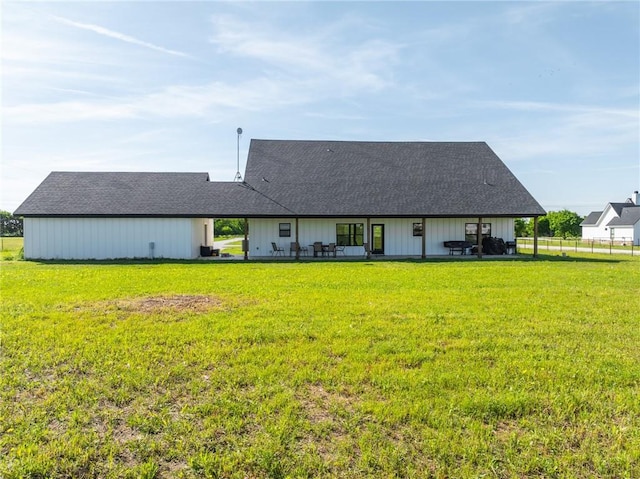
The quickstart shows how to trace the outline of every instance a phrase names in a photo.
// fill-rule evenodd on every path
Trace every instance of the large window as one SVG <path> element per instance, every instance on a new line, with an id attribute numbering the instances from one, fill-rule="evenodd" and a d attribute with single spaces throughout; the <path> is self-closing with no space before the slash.
<path id="1" fill-rule="evenodd" d="M 477 229 L 478 223 L 465 223 L 465 241 L 471 242 L 473 244 L 477 245 L 478 243 Z M 491 223 L 482 223 L 482 238 L 491 237 Z"/>
<path id="2" fill-rule="evenodd" d="M 361 223 L 352 224 L 344 223 L 338 223 L 336 226 L 336 243 L 340 246 L 363 246 L 364 230 L 364 225 Z"/>

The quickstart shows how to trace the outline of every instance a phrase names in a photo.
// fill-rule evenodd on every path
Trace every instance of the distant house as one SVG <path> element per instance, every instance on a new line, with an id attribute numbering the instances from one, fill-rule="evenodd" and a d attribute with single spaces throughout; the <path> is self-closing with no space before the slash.
<path id="1" fill-rule="evenodd" d="M 634 191 L 633 196 L 622 203 L 608 203 L 602 211 L 595 211 L 590 213 L 581 224 L 582 228 L 582 239 L 586 241 L 593 240 L 610 240 L 623 243 L 640 245 L 640 201 L 638 191 Z"/>
<path id="2" fill-rule="evenodd" d="M 270 256 L 273 242 L 288 253 L 292 241 L 304 247 L 317 242 L 338 244 L 346 256 L 362 256 L 366 244 L 374 254 L 394 256 L 424 256 L 448 254 L 444 241 L 465 240 L 478 245 L 478 234 L 514 240 L 514 219 L 524 217 L 537 218 L 545 214 L 544 210 L 485 142 L 376 142 L 252 140 L 243 182 L 210 182 L 207 173 L 100 173 L 52 172 L 14 213 L 25 217 L 25 258 L 91 259 L 149 257 L 192 258 L 200 256 L 200 246 L 212 244 L 214 218 L 246 218 L 248 227 L 245 257 L 256 258 Z"/>

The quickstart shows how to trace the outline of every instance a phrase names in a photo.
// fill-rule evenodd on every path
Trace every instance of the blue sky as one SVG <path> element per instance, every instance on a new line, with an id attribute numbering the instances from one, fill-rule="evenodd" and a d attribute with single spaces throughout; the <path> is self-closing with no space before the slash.
<path id="1" fill-rule="evenodd" d="M 213 180 L 233 180 L 236 170 L 236 129 L 241 126 L 240 159 L 242 173 L 250 138 L 406 141 L 486 141 L 547 210 L 569 209 L 582 214 L 602 208 L 608 201 L 623 201 L 640 187 L 640 4 L 636 2 L 250 2 L 6 2 L 2 2 L 2 147 L 0 208 L 13 211 L 52 170 L 91 171 L 207 171 Z"/>

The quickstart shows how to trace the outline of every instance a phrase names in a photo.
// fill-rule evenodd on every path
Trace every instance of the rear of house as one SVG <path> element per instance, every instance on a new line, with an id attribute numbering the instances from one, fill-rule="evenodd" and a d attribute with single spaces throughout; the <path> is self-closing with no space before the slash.
<path id="1" fill-rule="evenodd" d="M 543 209 L 485 142 L 380 142 L 252 140 L 243 182 L 211 182 L 207 173 L 52 172 L 14 213 L 25 217 L 25 257 L 37 259 L 198 258 L 201 248 L 213 242 L 213 218 L 245 218 L 250 233 L 246 238 L 246 259 L 270 256 L 273 244 L 289 253 L 291 243 L 306 247 L 316 242 L 340 245 L 341 253 L 350 256 L 363 256 L 366 246 L 374 254 L 394 256 L 419 256 L 448 254 L 445 241 L 464 241 L 480 246 L 482 237 L 498 237 L 506 241 L 514 240 L 514 218 L 540 216 L 546 214 Z"/>
<path id="2" fill-rule="evenodd" d="M 248 219 L 250 226 L 249 257 L 268 256 L 272 250 L 271 242 L 288 251 L 292 242 L 308 247 L 316 242 L 344 245 L 345 255 L 357 256 L 364 254 L 364 246 L 368 244 L 372 253 L 393 256 L 419 256 L 449 254 L 444 241 L 458 240 L 478 244 L 477 230 L 480 223 L 483 237 L 498 237 L 513 242 L 515 218 L 540 216 L 546 213 L 485 142 L 372 142 L 252 140 L 245 176 L 245 186 L 260 197 L 253 208 L 240 216 Z M 270 207 L 271 213 L 263 214 Z"/>

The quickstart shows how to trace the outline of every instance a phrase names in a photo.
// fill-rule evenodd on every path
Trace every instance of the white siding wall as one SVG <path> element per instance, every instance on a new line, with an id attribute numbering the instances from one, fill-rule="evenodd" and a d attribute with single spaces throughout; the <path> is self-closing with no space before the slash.
<path id="1" fill-rule="evenodd" d="M 26 258 L 39 259 L 104 259 L 127 258 L 149 258 L 153 252 L 154 258 L 166 258 L 187 259 L 199 256 L 199 246 L 204 242 L 204 222 L 209 222 L 209 232 L 212 227 L 211 220 L 205 219 L 177 218 L 35 218 L 27 217 L 24 221 L 24 245 Z M 149 242 L 154 242 L 155 247 L 152 253 Z"/>
<path id="2" fill-rule="evenodd" d="M 249 256 L 270 256 L 272 251 L 271 242 L 275 242 L 279 246 L 285 248 L 285 254 L 289 255 L 290 243 L 296 240 L 295 219 L 290 218 L 274 219 L 251 219 L 249 221 L 249 241 L 250 247 Z M 362 223 L 366 225 L 366 218 L 344 220 L 328 219 L 299 219 L 299 245 L 308 247 L 318 240 L 326 244 L 336 241 L 336 223 Z M 291 223 L 291 237 L 279 237 L 279 223 Z M 363 246 L 357 247 L 347 247 L 345 251 L 346 255 L 354 255 L 363 254 Z"/>
<path id="3" fill-rule="evenodd" d="M 630 226 L 615 226 L 609 229 L 609 233 L 613 232 L 613 237 L 611 238 L 615 241 L 626 242 L 631 244 L 637 236 L 634 236 L 634 228 Z"/>
<path id="4" fill-rule="evenodd" d="M 466 223 L 478 223 L 478 218 L 468 217 L 470 218 L 447 218 L 427 219 L 426 225 L 427 233 L 427 242 L 426 247 L 427 255 L 433 255 L 448 254 L 449 250 L 442 245 L 445 241 L 465 239 L 465 227 Z M 505 241 L 513 241 L 515 236 L 515 220 L 512 218 L 483 218 L 482 223 L 491 223 L 491 236 L 501 238 Z"/>
<path id="5" fill-rule="evenodd" d="M 285 248 L 285 255 L 289 254 L 290 241 L 295 241 L 295 219 L 249 219 L 250 257 L 267 256 L 271 254 L 271 242 L 275 242 L 278 246 Z M 421 256 L 422 238 L 413 236 L 413 223 L 422 223 L 421 218 L 395 218 L 377 219 L 371 218 L 370 224 L 385 224 L 385 255 L 396 256 Z M 477 223 L 477 218 L 426 219 L 426 255 L 439 255 L 448 254 L 449 250 L 443 247 L 443 242 L 449 240 L 465 240 L 465 223 Z M 351 218 L 347 219 L 299 219 L 299 241 L 302 246 L 312 245 L 316 240 L 325 243 L 336 242 L 336 223 L 363 223 L 366 229 L 367 218 Z M 506 241 L 514 241 L 514 218 L 483 218 L 483 223 L 491 223 L 491 236 L 502 238 Z M 291 238 L 279 238 L 279 223 L 291 223 Z M 347 256 L 363 255 L 363 247 L 346 247 L 345 252 Z M 368 241 L 369 232 L 365 232 L 364 241 Z"/>
<path id="6" fill-rule="evenodd" d="M 614 209 L 607 205 L 597 224 L 593 226 L 582 227 L 582 237 L 584 240 L 597 239 L 606 239 L 610 238 L 610 232 L 607 225 L 614 217 L 618 217 Z"/>
<path id="7" fill-rule="evenodd" d="M 590 240 L 596 237 L 597 237 L 599 229 L 597 226 L 582 226 L 582 239 L 586 241 L 586 240 Z"/>
<path id="8" fill-rule="evenodd" d="M 633 227 L 631 226 L 615 226 L 611 228 L 603 226 L 582 226 L 582 239 L 586 241 L 591 240 L 607 240 L 612 239 L 615 241 L 623 241 L 630 244 L 632 243 L 640 245 L 640 223 Z"/>

